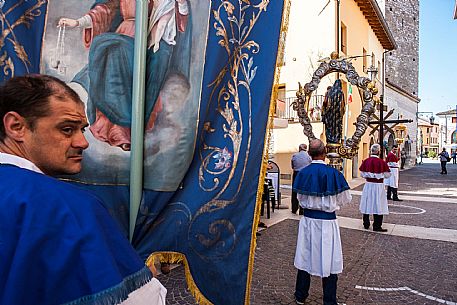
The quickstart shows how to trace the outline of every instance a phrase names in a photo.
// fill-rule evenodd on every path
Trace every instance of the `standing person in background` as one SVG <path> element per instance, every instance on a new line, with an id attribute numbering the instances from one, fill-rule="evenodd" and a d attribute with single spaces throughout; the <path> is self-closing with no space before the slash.
<path id="1" fill-rule="evenodd" d="M 307 166 L 312 162 L 311 158 L 307 152 L 307 144 L 299 144 L 299 152 L 295 153 L 292 157 L 291 162 L 291 167 L 293 171 L 292 184 L 293 185 L 297 175 L 299 171 L 303 168 Z M 296 213 L 299 208 L 299 205 L 297 197 L 297 193 L 292 189 L 291 204 L 291 209 L 293 214 L 297 214 Z M 299 213 L 301 216 L 303 213 L 302 208 L 300 208 Z"/>
<path id="2" fill-rule="evenodd" d="M 398 198 L 398 188 L 399 174 L 398 155 L 397 157 L 398 151 L 398 146 L 395 144 L 392 149 L 387 156 L 386 161 L 390 169 L 391 174 L 390 178 L 384 179 L 384 183 L 387 187 L 387 199 L 395 201 L 404 201 Z"/>
<path id="3" fill-rule="evenodd" d="M 337 285 L 338 275 L 343 269 L 343 260 L 340 233 L 335 211 L 341 206 L 350 203 L 352 197 L 350 193 L 348 184 L 341 172 L 325 164 L 326 150 L 323 141 L 316 139 L 310 141 L 309 153 L 313 163 L 300 171 L 293 186 L 294 190 L 298 193 L 298 198 L 300 205 L 304 210 L 304 215 L 300 221 L 294 265 L 298 270 L 295 293 L 296 304 L 303 304 L 309 295 L 311 275 L 322 277 L 323 293 L 323 305 L 337 305 Z"/>
<path id="4" fill-rule="evenodd" d="M 442 151 L 439 155 L 441 164 L 441 174 L 447 174 L 446 164 L 450 161 L 449 155 L 445 148 L 444 147 Z"/>
<path id="5" fill-rule="evenodd" d="M 404 148 L 401 151 L 400 157 L 401 161 L 401 164 L 400 169 L 404 169 L 405 164 L 406 160 L 406 152 Z"/>
<path id="6" fill-rule="evenodd" d="M 385 188 L 383 182 L 385 178 L 389 178 L 391 175 L 389 167 L 385 161 L 379 158 L 380 150 L 381 148 L 379 144 L 373 144 L 370 149 L 371 153 L 370 157 L 363 161 L 359 169 L 361 173 L 361 177 L 365 178 L 366 182 L 364 186 L 360 203 L 359 209 L 363 216 L 363 225 L 366 230 L 370 227 L 370 221 L 369 217 L 371 213 L 374 219 L 373 226 L 373 231 L 384 232 L 388 230 L 382 228 L 383 215 L 388 215 L 388 205 Z"/>
<path id="7" fill-rule="evenodd" d="M 456 164 L 457 162 L 457 154 L 456 150 L 454 150 L 451 155 L 452 156 L 453 164 Z"/>

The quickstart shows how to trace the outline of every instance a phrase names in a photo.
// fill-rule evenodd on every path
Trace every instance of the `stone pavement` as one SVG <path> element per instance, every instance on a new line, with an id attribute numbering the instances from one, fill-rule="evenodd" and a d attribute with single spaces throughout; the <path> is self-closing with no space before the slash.
<path id="1" fill-rule="evenodd" d="M 350 183 L 353 190 L 353 202 L 338 211 L 344 258 L 344 272 L 339 276 L 338 289 L 339 302 L 347 304 L 378 304 L 383 305 L 406 304 L 442 304 L 457 305 L 457 220 L 457 165 L 448 164 L 448 175 L 440 175 L 440 163 L 425 163 L 400 173 L 399 197 L 406 201 L 393 203 L 389 207 L 391 214 L 384 218 L 385 226 L 390 231 L 386 233 L 379 233 L 363 229 L 358 208 L 363 180 L 355 179 Z M 296 271 L 293 265 L 299 216 L 292 214 L 288 208 L 283 208 L 275 211 L 270 219 L 262 219 L 268 226 L 257 239 L 257 245 L 251 291 L 251 304 L 295 304 L 293 299 Z M 186 289 L 183 267 L 178 265 L 168 276 L 160 275 L 159 279 L 168 290 L 167 304 L 196 304 Z M 310 294 L 306 304 L 322 304 L 321 300 L 322 296 L 320 279 L 313 277 Z M 288 206 L 290 201 L 290 190 L 282 189 L 282 207 Z"/>

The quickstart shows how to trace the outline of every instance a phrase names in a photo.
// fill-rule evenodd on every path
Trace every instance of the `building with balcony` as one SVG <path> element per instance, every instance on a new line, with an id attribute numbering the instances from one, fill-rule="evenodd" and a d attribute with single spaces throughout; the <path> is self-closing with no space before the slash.
<path id="1" fill-rule="evenodd" d="M 281 72 L 278 99 L 276 107 L 276 116 L 271 141 L 270 152 L 276 163 L 280 166 L 283 179 L 289 180 L 291 176 L 290 160 L 293 153 L 297 152 L 300 143 L 308 143 L 308 139 L 303 135 L 303 128 L 299 122 L 296 114 L 290 105 L 294 101 L 299 82 L 303 85 L 311 80 L 312 75 L 320 63 L 319 60 L 330 56 L 331 51 L 339 50 L 340 56 L 350 58 L 352 64 L 360 76 L 369 77 L 368 73 L 371 68 L 377 71 L 374 80 L 380 93 L 384 80 L 382 58 L 384 50 L 393 50 L 396 46 L 394 40 L 376 0 L 345 0 L 324 2 L 308 0 L 300 0 L 292 3 L 289 19 L 289 27 L 285 47 L 285 55 Z M 356 120 L 361 111 L 362 103 L 358 88 L 348 83 L 344 75 L 334 73 L 322 78 L 319 88 L 315 90 L 310 102 L 310 115 L 313 122 L 313 131 L 315 135 L 325 141 L 325 136 L 321 119 L 321 107 L 327 87 L 332 85 L 337 78 L 341 78 L 346 101 L 346 109 L 343 130 L 343 136 L 349 138 L 354 133 Z M 370 145 L 379 141 L 377 133 L 370 134 L 370 127 L 360 142 L 359 154 L 353 159 L 344 161 L 344 173 L 347 179 L 359 176 L 358 169 L 362 160 L 368 157 Z"/>

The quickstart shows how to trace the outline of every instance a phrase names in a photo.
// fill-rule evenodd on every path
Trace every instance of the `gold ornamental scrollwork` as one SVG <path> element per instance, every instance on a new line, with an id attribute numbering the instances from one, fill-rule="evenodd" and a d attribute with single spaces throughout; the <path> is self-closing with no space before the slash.
<path id="1" fill-rule="evenodd" d="M 310 118 L 308 114 L 309 108 L 309 103 L 312 93 L 317 89 L 322 78 L 331 73 L 341 73 L 345 75 L 349 83 L 357 87 L 361 90 L 363 103 L 362 110 L 355 121 L 356 129 L 353 135 L 345 141 L 340 141 L 340 143 L 327 143 L 327 156 L 330 161 L 330 165 L 340 170 L 342 169 L 342 158 L 351 159 L 357 154 L 362 136 L 367 131 L 369 119 L 375 110 L 375 105 L 379 100 L 375 95 L 379 92 L 369 78 L 359 76 L 352 64 L 345 58 L 339 58 L 337 52 L 332 52 L 330 58 L 323 61 L 314 73 L 311 81 L 303 86 L 299 82 L 299 89 L 296 94 L 297 98 L 293 103 L 293 109 L 297 112 L 300 122 L 303 127 L 303 133 L 311 140 L 316 138 L 313 132 Z"/>
<path id="2" fill-rule="evenodd" d="M 209 214 L 215 215 L 224 209 L 235 203 L 246 175 L 247 165 L 251 153 L 253 97 L 251 90 L 251 85 L 256 76 L 258 63 L 255 57 L 261 47 L 251 34 L 261 17 L 268 9 L 269 0 L 250 1 L 220 1 L 211 12 L 214 18 L 213 26 L 218 37 L 218 45 L 226 52 L 227 60 L 213 81 L 208 85 L 211 89 L 207 111 L 216 111 L 217 115 L 214 120 L 204 122 L 203 131 L 200 136 L 202 145 L 198 153 L 201 161 L 198 178 L 200 190 L 212 194 L 210 200 L 202 205 L 191 218 L 188 232 L 191 248 L 203 260 L 220 260 L 230 255 L 238 241 L 238 235 L 235 227 L 229 219 L 221 219 L 217 216 L 212 216 L 212 221 L 208 224 L 199 220 L 210 218 Z M 235 179 L 235 171 L 239 171 L 239 179 Z"/>
<path id="3" fill-rule="evenodd" d="M 28 0 L 18 0 L 7 9 L 0 7 L 0 29 L 2 34 L 0 37 L 0 68 L 2 69 L 5 76 L 14 77 L 15 75 L 15 67 L 13 57 L 21 61 L 27 73 L 29 73 L 29 68 L 31 65 L 28 55 L 25 48 L 21 43 L 15 33 L 16 28 L 23 27 L 30 28 L 35 19 L 43 14 L 42 9 L 47 3 L 47 0 L 38 0 L 21 14 L 18 17 L 18 9 Z M 8 41 L 13 47 L 14 52 L 8 53 L 4 48 Z M 11 16 L 15 16 L 12 18 L 7 18 Z"/>

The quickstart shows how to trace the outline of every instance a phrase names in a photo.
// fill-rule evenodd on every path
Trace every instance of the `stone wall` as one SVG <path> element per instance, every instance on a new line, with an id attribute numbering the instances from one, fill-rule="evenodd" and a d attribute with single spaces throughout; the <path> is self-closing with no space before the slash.
<path id="1" fill-rule="evenodd" d="M 419 59 L 419 0 L 385 0 L 385 14 L 386 20 L 397 44 L 397 49 L 386 53 L 385 59 L 386 61 L 386 77 L 390 83 L 394 84 L 411 95 L 418 96 Z"/>

